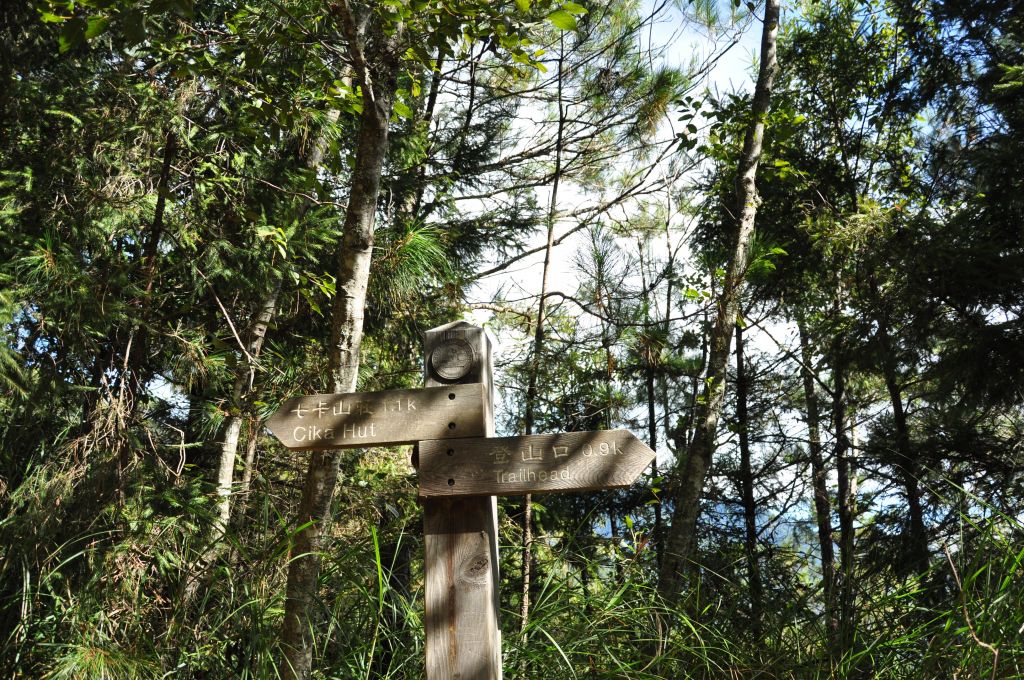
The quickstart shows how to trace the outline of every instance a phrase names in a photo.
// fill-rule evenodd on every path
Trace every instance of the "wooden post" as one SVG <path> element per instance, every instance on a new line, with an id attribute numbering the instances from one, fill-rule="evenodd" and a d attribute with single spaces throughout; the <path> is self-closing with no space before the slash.
<path id="1" fill-rule="evenodd" d="M 502 679 L 498 588 L 497 505 L 495 496 L 424 499 L 425 597 L 426 680 L 498 680 Z M 424 335 L 425 387 L 431 387 L 467 383 L 483 384 L 485 436 L 493 436 L 494 430 L 491 345 L 482 328 L 460 321 L 429 330 Z"/>

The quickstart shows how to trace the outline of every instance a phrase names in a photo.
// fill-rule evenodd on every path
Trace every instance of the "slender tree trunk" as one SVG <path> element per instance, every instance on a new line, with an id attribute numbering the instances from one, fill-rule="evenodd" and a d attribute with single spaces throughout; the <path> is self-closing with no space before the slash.
<path id="1" fill-rule="evenodd" d="M 125 421 L 129 420 L 135 406 L 134 395 L 141 391 L 148 380 L 140 375 L 141 368 L 148 356 L 149 326 L 152 308 L 152 292 L 156 276 L 159 245 L 165 230 L 166 199 L 170 189 L 170 176 L 174 159 L 177 152 L 177 135 L 169 128 L 164 134 L 164 144 L 160 168 L 156 183 L 157 197 L 153 217 L 139 255 L 141 266 L 140 273 L 143 285 L 143 291 L 138 302 L 139 308 L 137 316 L 128 333 L 122 367 L 111 391 L 118 390 L 118 399 Z M 122 472 L 127 466 L 128 447 L 123 446 L 118 460 L 119 480 Z"/>
<path id="2" fill-rule="evenodd" d="M 433 120 L 441 81 L 441 72 L 444 62 L 443 55 L 439 53 L 436 59 L 434 71 L 431 76 L 431 82 L 422 118 L 427 127 L 426 134 L 429 134 L 429 130 Z M 422 205 L 426 184 L 425 180 L 427 163 L 425 158 L 416 169 L 416 191 L 411 212 L 412 216 L 418 216 Z"/>
<path id="3" fill-rule="evenodd" d="M 853 573 L 855 540 L 854 531 L 854 500 L 852 490 L 852 473 L 849 455 L 849 439 L 847 434 L 846 383 L 846 365 L 841 337 L 837 335 L 832 346 L 833 399 L 832 406 L 832 424 L 834 432 L 834 456 L 837 464 L 838 488 L 838 509 L 840 528 L 840 566 L 838 614 L 839 624 L 838 646 L 834 652 L 835 658 L 839 658 L 850 649 L 854 635 L 853 609 Z M 839 320 L 841 293 L 841 288 L 835 301 L 833 311 L 835 318 Z"/>
<path id="4" fill-rule="evenodd" d="M 160 172 L 157 183 L 157 196 L 152 223 L 143 248 L 142 259 L 142 274 L 144 285 L 138 324 L 133 331 L 131 337 L 137 336 L 126 358 L 126 380 L 136 380 L 138 384 L 144 384 L 146 380 L 136 375 L 139 366 L 147 358 L 149 350 L 149 333 L 148 325 L 152 308 L 152 294 L 157 272 L 157 257 L 159 253 L 159 244 L 163 236 L 165 228 L 166 201 L 170 190 L 170 175 L 178 147 L 177 136 L 173 130 L 168 129 L 165 134 L 165 140 Z"/>
<path id="5" fill-rule="evenodd" d="M 825 613 L 830 646 L 834 646 L 837 627 L 834 592 L 835 588 L 833 530 L 831 513 L 832 507 L 827 485 L 827 470 L 824 463 L 820 432 L 820 413 L 812 367 L 813 358 L 809 338 L 802 315 L 798 315 L 797 322 L 800 339 L 803 387 L 808 437 L 808 446 L 811 465 L 812 483 L 822 574 L 822 587 L 825 603 Z"/>
<path id="6" fill-rule="evenodd" d="M 681 445 L 685 440 L 685 431 L 680 433 L 679 428 L 674 426 L 671 420 L 671 412 L 669 398 L 669 382 L 666 376 L 662 376 L 661 384 L 662 418 L 662 430 L 665 435 L 666 445 L 674 453 L 682 449 Z M 665 298 L 664 337 L 667 344 L 671 348 L 671 322 L 673 305 L 674 255 L 671 242 L 669 216 L 665 222 L 665 232 L 668 255 L 666 294 Z M 660 498 L 656 510 L 656 520 L 658 531 L 657 557 L 659 570 L 663 559 L 664 530 L 663 517 L 663 507 Z M 667 215 L 671 215 L 670 209 Z"/>
<path id="7" fill-rule="evenodd" d="M 397 52 L 402 30 L 385 37 L 377 26 L 371 28 L 379 34 L 367 42 L 345 1 L 335 5 L 356 70 L 363 98 L 357 137 L 357 147 L 341 243 L 337 255 L 337 283 L 332 315 L 327 367 L 329 389 L 338 394 L 356 390 L 365 304 L 373 248 L 375 213 L 380 190 L 380 180 L 388 142 L 388 127 L 396 88 Z M 314 611 L 320 564 L 321 539 L 330 520 L 330 508 L 339 473 L 340 451 L 317 451 L 311 455 L 298 512 L 298 524 L 303 527 L 294 535 L 289 568 L 282 635 L 283 657 L 279 671 L 284 680 L 305 680 L 310 676 L 316 619 Z M 366 51 L 367 43 L 376 46 L 372 54 Z"/>
<path id="8" fill-rule="evenodd" d="M 652 450 L 657 451 L 657 427 L 655 381 L 655 372 L 652 366 L 648 365 L 646 369 L 645 383 L 648 415 L 648 444 Z M 662 510 L 660 499 L 655 496 L 652 500 L 654 512 L 654 523 L 651 537 L 655 550 L 656 566 L 660 567 L 662 552 Z M 661 476 L 656 455 L 651 465 L 651 480 L 656 480 Z"/>
<path id="9" fill-rule="evenodd" d="M 486 49 L 486 45 L 482 45 L 480 55 L 474 58 L 472 48 L 469 51 L 469 74 L 468 101 L 463 124 L 463 140 L 468 135 L 472 120 L 476 101 L 476 77 L 479 63 L 483 56 Z"/>
<path id="10" fill-rule="evenodd" d="M 563 136 L 566 118 L 563 97 L 564 34 L 562 34 L 558 61 L 557 90 L 558 115 L 555 150 L 555 163 L 547 222 L 547 237 L 536 323 L 534 334 L 533 352 L 528 379 L 524 418 L 524 434 L 532 434 L 534 426 L 534 407 L 537 396 L 537 383 L 540 366 L 540 358 L 544 343 L 544 326 L 546 319 L 546 300 L 552 252 L 554 245 L 554 232 L 557 213 L 557 201 L 562 169 L 561 165 Z M 528 494 L 524 497 L 522 557 L 522 588 L 520 632 L 525 637 L 525 631 L 529 621 L 532 550 L 532 495 Z"/>
<path id="11" fill-rule="evenodd" d="M 225 432 L 220 449 L 217 480 L 218 514 L 215 534 L 222 534 L 230 522 L 230 499 L 240 431 L 245 417 L 243 403 L 254 381 L 265 336 L 276 310 L 283 283 L 284 273 L 279 273 L 261 303 L 249 326 L 245 354 L 239 363 L 229 403 L 229 415 L 225 423 Z M 328 141 L 322 136 L 301 161 L 308 168 L 314 172 L 320 166 Z M 296 218 L 302 220 L 312 205 L 307 199 L 300 207 Z M 339 115 L 339 111 L 333 110 L 327 115 L 327 125 L 334 125 Z M 254 423 L 252 440 L 258 439 L 257 432 L 258 424 Z M 251 475 L 248 462 L 244 474 Z M 243 485 L 248 488 L 248 479 Z"/>
<path id="12" fill-rule="evenodd" d="M 247 491 L 251 478 L 251 465 L 258 439 L 258 421 L 246 413 L 245 401 L 253 386 L 265 337 L 277 308 L 277 304 L 283 287 L 284 273 L 278 273 L 253 317 L 245 334 L 245 344 L 239 363 L 228 404 L 229 416 L 225 419 L 224 434 L 219 446 L 216 483 L 217 513 L 213 528 L 214 541 L 203 556 L 203 562 L 210 563 L 216 556 L 220 546 L 216 541 L 224 535 L 231 523 L 231 498 L 234 485 L 234 473 L 242 426 L 246 418 L 251 418 L 252 422 L 241 486 Z M 321 137 L 302 161 L 305 166 L 314 171 L 320 166 L 327 141 Z M 191 599 L 200 582 L 192 580 L 185 592 L 185 599 Z M 299 209 L 296 218 L 301 220 L 312 205 L 306 200 Z M 332 110 L 328 115 L 328 125 L 335 123 L 340 112 Z"/>
<path id="13" fill-rule="evenodd" d="M 749 387 L 749 378 L 744 351 L 744 338 L 742 325 L 737 323 L 736 334 L 736 396 L 737 400 L 736 413 L 739 428 L 740 474 L 744 520 L 748 583 L 750 588 L 751 616 L 755 638 L 759 639 L 761 634 L 763 611 L 763 593 L 760 568 L 757 551 L 756 503 L 754 493 L 754 479 L 749 438 L 749 429 L 750 425 L 748 409 Z"/>
<path id="14" fill-rule="evenodd" d="M 252 477 L 255 470 L 257 449 L 258 449 L 260 429 L 260 419 L 250 416 L 248 427 L 249 432 L 246 447 L 246 451 L 244 459 L 244 465 L 242 478 L 240 483 L 239 494 L 243 500 L 243 505 L 248 497 L 251 486 Z"/>
<path id="15" fill-rule="evenodd" d="M 881 313 L 878 320 L 878 332 L 882 347 L 882 367 L 886 386 L 892 410 L 896 438 L 897 466 L 907 499 L 907 508 L 909 519 L 909 529 L 906 542 L 909 566 L 917 573 L 923 573 L 927 570 L 929 562 L 929 553 L 927 531 L 925 526 L 921 491 L 918 479 L 917 467 L 913 455 L 906 412 L 899 380 L 894 347 L 889 331 L 889 320 L 887 314 Z"/>
<path id="16" fill-rule="evenodd" d="M 120 373 L 115 381 L 116 397 L 118 430 L 126 430 L 133 417 L 137 402 L 136 395 L 142 393 L 149 377 L 142 377 L 141 372 L 149 353 L 149 325 L 152 309 L 152 292 L 157 270 L 158 247 L 165 227 L 166 198 L 170 190 L 170 175 L 177 148 L 177 135 L 169 128 L 164 135 L 164 145 L 160 169 L 156 185 L 157 196 L 153 218 L 148 231 L 141 255 L 141 273 L 144 284 L 137 317 L 129 330 Z M 116 498 L 119 507 L 125 507 L 125 474 L 131 463 L 132 450 L 123 431 L 115 443 L 117 480 Z"/>
<path id="17" fill-rule="evenodd" d="M 601 342 L 605 357 L 605 385 L 606 401 L 604 411 L 604 421 L 603 425 L 606 430 L 612 429 L 614 420 L 613 407 L 613 396 L 614 358 L 611 351 L 613 342 L 609 329 L 609 323 L 602 318 L 600 322 Z M 606 287 L 608 273 L 605 268 L 606 259 L 601 258 L 597 273 L 597 292 L 598 300 L 597 304 L 599 312 L 604 318 L 610 318 L 610 299 Z M 616 514 L 617 509 L 615 503 L 611 502 L 608 506 L 608 515 L 610 538 L 616 547 L 620 545 L 619 530 Z M 623 573 L 623 567 L 621 561 L 617 558 L 617 548 L 613 553 L 616 582 L 622 583 Z"/>
<path id="18" fill-rule="evenodd" d="M 244 359 L 245 370 L 239 370 L 234 382 L 219 459 L 217 483 L 217 517 L 214 528 L 215 537 L 223 535 L 229 525 L 231 512 L 231 495 L 234 478 L 235 463 L 241 428 L 245 416 L 242 402 L 254 379 L 258 367 L 256 363 L 259 357 L 267 330 L 275 312 L 282 282 L 279 277 L 272 290 L 252 320 L 247 334 L 248 338 L 245 349 L 247 355 Z"/>
<path id="19" fill-rule="evenodd" d="M 688 405 L 684 427 L 684 443 L 688 451 L 696 435 L 695 423 L 697 418 L 697 407 L 704 376 L 707 372 L 709 353 L 709 334 L 706 330 L 709 326 L 709 315 L 706 307 L 702 315 L 702 328 L 706 329 L 701 333 L 701 352 L 699 365 L 693 376 L 688 397 Z"/>
<path id="20" fill-rule="evenodd" d="M 659 590 L 667 603 L 673 606 L 682 591 L 685 571 L 696 542 L 696 527 L 703 487 L 712 462 L 718 423 L 723 405 L 729 349 L 733 328 L 737 320 L 739 300 L 746 273 L 758 202 L 755 179 L 762 149 L 766 115 L 769 110 L 773 83 L 777 69 L 776 44 L 780 11 L 778 0 L 766 0 L 761 46 L 760 66 L 751 106 L 751 119 L 746 132 L 736 178 L 736 203 L 740 217 L 735 245 L 717 307 L 715 326 L 712 334 L 708 377 L 704 391 L 705 398 L 698 410 L 697 433 L 689 448 L 683 475 L 674 493 L 673 521 L 667 536 L 665 556 L 659 576 Z"/>
<path id="21" fill-rule="evenodd" d="M 648 445 L 652 450 L 657 451 L 657 433 L 656 392 L 655 388 L 656 378 L 654 347 L 652 342 L 648 341 L 643 349 L 645 368 L 645 383 L 648 424 Z M 650 315 L 651 306 L 643 254 L 644 250 L 642 242 L 638 248 L 642 281 L 644 312 L 645 316 L 644 321 L 646 332 L 650 338 L 654 321 Z M 652 539 L 655 551 L 656 565 L 660 567 L 661 560 L 662 513 L 659 498 L 652 498 L 654 505 L 654 523 Z M 659 475 L 658 463 L 656 456 L 651 467 L 652 479 L 657 479 Z M 667 330 L 665 336 L 667 340 Z"/>

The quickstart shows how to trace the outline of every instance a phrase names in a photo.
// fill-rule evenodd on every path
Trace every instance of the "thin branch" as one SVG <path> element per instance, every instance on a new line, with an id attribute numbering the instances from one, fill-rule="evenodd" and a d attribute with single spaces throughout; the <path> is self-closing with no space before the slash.
<path id="1" fill-rule="evenodd" d="M 980 639 L 978 635 L 968 610 L 961 580 L 950 553 L 948 546 L 944 544 L 943 549 L 958 587 L 962 610 L 968 628 L 971 636 L 977 644 L 990 652 L 994 656 L 991 678 L 996 680 L 999 660 L 999 651 L 997 647 Z"/>
<path id="2" fill-rule="evenodd" d="M 572 303 L 588 314 L 605 322 L 613 325 L 619 328 L 634 327 L 645 327 L 660 326 L 664 324 L 664 319 L 638 322 L 630 322 L 611 318 L 598 311 L 595 311 L 591 305 L 573 296 L 557 291 L 550 291 L 544 297 L 558 297 L 564 300 Z M 703 313 L 704 309 L 702 308 L 690 314 L 671 318 L 670 321 L 681 321 L 688 320 Z"/>
<path id="3" fill-rule="evenodd" d="M 370 69 L 363 52 L 357 23 L 347 0 L 337 0 L 333 7 L 340 20 L 342 31 L 348 42 L 348 49 L 353 68 L 370 102 L 375 104 L 375 97 L 373 91 L 373 84 L 370 74 Z"/>
<path id="4" fill-rule="evenodd" d="M 225 318 L 233 335 L 237 342 L 243 354 L 245 355 L 250 366 L 255 366 L 256 360 L 248 351 L 240 337 L 232 321 L 230 316 L 216 292 L 212 284 L 198 266 L 195 267 L 196 271 L 207 284 L 215 301 Z"/>
<path id="5" fill-rule="evenodd" d="M 469 309 L 476 309 L 492 311 L 498 313 L 515 315 L 521 317 L 526 321 L 529 326 L 532 322 L 532 315 L 528 312 L 524 312 L 513 307 L 484 302 L 472 303 L 466 303 L 465 306 Z"/>

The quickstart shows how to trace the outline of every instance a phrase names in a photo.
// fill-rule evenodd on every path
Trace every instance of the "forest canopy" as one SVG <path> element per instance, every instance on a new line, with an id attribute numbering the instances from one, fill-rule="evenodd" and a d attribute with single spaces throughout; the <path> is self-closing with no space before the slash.
<path id="1" fill-rule="evenodd" d="M 485 328 L 493 344 L 497 436 L 628 429 L 658 456 L 629 489 L 500 498 L 496 509 L 502 666 L 506 678 L 1024 678 L 1024 5 L 1018 0 L 578 0 L 244 0 L 7 0 L 0 16 L 0 668 L 12 678 L 425 678 L 424 508 L 409 445 L 296 452 L 275 439 L 266 422 L 290 397 L 424 387 L 424 332 L 460 319 Z"/>

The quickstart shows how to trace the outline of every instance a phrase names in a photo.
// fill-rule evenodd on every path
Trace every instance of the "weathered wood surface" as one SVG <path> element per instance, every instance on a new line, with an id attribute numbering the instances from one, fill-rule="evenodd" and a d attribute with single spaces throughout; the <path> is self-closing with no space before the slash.
<path id="1" fill-rule="evenodd" d="M 485 408 L 483 388 L 480 384 L 455 384 L 440 387 L 361 393 L 313 395 L 289 399 L 267 422 L 268 428 L 287 448 L 305 450 L 366 447 L 372 445 L 414 443 L 420 440 L 480 436 L 486 433 L 484 412 Z"/>
<path id="2" fill-rule="evenodd" d="M 424 543 L 426 680 L 502 680 L 498 587 L 497 503 L 493 495 L 454 499 L 425 499 L 423 503 L 424 521 Z M 455 379 L 482 384 L 486 435 L 494 434 L 490 344 L 482 329 L 459 322 L 425 332 L 425 381 L 429 385 Z M 462 340 L 472 349 L 469 353 L 454 351 L 461 349 Z M 467 353 L 472 361 L 465 365 Z"/>
<path id="3" fill-rule="evenodd" d="M 516 495 L 573 490 L 595 490 L 630 486 L 655 458 L 656 453 L 626 429 L 498 438 L 475 438 L 441 441 L 424 441 L 419 443 L 419 472 L 420 496 L 427 497 L 482 495 Z"/>
<path id="4" fill-rule="evenodd" d="M 424 517 L 426 676 L 428 680 L 447 680 L 455 678 L 470 680 L 496 680 L 501 678 L 501 653 L 496 600 L 498 579 L 497 528 L 497 503 L 493 495 L 453 499 L 430 499 L 425 502 Z"/>

